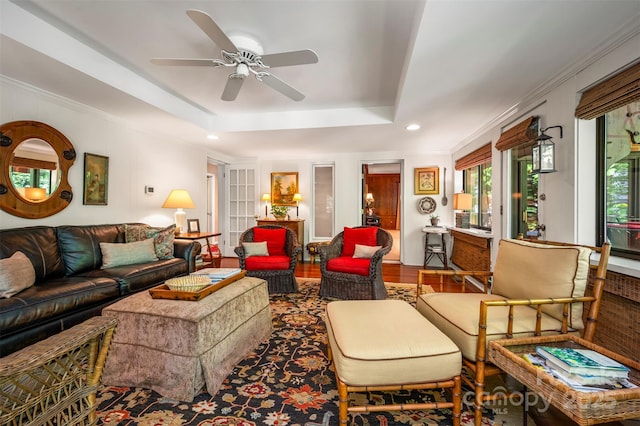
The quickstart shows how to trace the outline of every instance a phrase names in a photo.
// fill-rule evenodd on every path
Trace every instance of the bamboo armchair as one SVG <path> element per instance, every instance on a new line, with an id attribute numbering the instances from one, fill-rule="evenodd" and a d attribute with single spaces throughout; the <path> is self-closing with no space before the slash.
<path id="1" fill-rule="evenodd" d="M 474 390 L 475 426 L 481 426 L 484 402 L 495 400 L 505 395 L 492 395 L 485 391 L 486 377 L 502 374 L 501 370 L 487 362 L 487 342 L 491 340 L 518 337 L 573 333 L 581 333 L 584 340 L 593 341 L 609 259 L 610 246 L 608 242 L 599 247 L 545 241 L 519 242 L 502 239 L 494 272 L 482 271 L 441 271 L 437 270 L 419 271 L 417 309 L 462 348 L 463 364 L 470 374 L 462 376 L 463 381 Z M 536 269 L 536 250 L 555 249 L 579 251 L 574 264 L 566 264 L 567 252 L 557 256 L 558 250 L 543 255 L 561 258 L 561 266 L 582 279 L 584 286 L 581 294 L 572 293 L 567 297 L 536 297 L 554 273 L 554 268 L 546 264 L 538 264 Z M 461 276 L 463 281 L 473 275 L 484 283 L 484 293 L 434 293 L 421 295 L 423 279 L 426 275 L 445 276 Z M 522 265 L 517 265 L 518 275 L 527 277 L 526 283 L 513 283 L 513 287 L 519 287 L 514 293 L 521 297 L 510 297 L 509 282 L 505 278 L 505 262 L 514 261 L 512 257 L 500 260 L 504 241 L 505 253 L 510 251 L 509 245 L 530 245 L 533 259 L 528 259 Z M 593 292 L 588 296 L 584 296 L 589 269 L 595 269 Z M 495 274 L 501 267 L 499 288 L 504 294 L 493 292 L 488 283 L 489 277 L 494 276 L 493 288 L 497 285 Z M 597 266 L 589 264 L 591 252 L 598 252 L 600 256 Z M 580 311 L 579 319 L 574 307 L 588 305 L 586 316 Z M 571 288 L 573 282 L 563 283 Z M 528 249 L 520 246 L 519 251 Z M 527 298 L 527 291 L 533 295 Z M 473 325 L 475 317 L 478 321 Z"/>
<path id="2" fill-rule="evenodd" d="M 98 316 L 0 359 L 0 424 L 11 426 L 36 425 L 93 425 L 97 423 L 96 408 L 96 393 L 113 334 L 118 321 L 114 318 Z"/>

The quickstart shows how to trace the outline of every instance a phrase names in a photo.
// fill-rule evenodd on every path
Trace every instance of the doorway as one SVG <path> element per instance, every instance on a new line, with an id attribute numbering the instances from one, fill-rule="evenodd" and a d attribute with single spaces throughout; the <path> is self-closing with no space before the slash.
<path id="1" fill-rule="evenodd" d="M 384 262 L 391 263 L 400 263 L 401 257 L 401 245 L 402 169 L 402 161 L 387 161 L 383 162 L 367 162 L 362 164 L 362 225 L 378 226 L 386 230 L 392 235 L 394 242 L 392 250 L 384 258 Z"/>

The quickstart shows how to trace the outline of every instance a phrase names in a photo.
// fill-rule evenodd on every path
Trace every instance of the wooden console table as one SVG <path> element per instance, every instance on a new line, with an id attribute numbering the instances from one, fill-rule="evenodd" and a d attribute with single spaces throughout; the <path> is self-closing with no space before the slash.
<path id="1" fill-rule="evenodd" d="M 258 226 L 269 225 L 277 225 L 285 227 L 290 229 L 296 233 L 297 239 L 298 244 L 304 249 L 304 219 L 277 220 L 275 219 L 262 218 L 256 220 Z M 299 260 L 303 260 L 303 251 L 301 251 Z"/>
<path id="2" fill-rule="evenodd" d="M 204 263 L 198 268 L 211 267 L 220 267 L 220 258 L 214 258 L 212 253 L 211 246 L 210 238 L 216 237 L 221 235 L 221 233 L 197 232 L 191 233 L 182 233 L 176 234 L 175 239 L 197 240 L 204 239 L 206 242 L 207 247 L 207 251 L 209 255 L 209 262 Z"/>

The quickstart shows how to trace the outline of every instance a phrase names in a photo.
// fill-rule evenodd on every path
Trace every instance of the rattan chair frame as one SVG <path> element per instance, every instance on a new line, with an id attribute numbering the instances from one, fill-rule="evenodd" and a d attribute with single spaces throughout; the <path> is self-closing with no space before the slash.
<path id="1" fill-rule="evenodd" d="M 247 229 L 241 235 L 239 239 L 239 244 L 233 249 L 239 260 L 239 267 L 246 271 L 247 276 L 259 278 L 266 280 L 268 284 L 268 289 L 269 293 L 293 293 L 298 292 L 298 285 L 295 276 L 295 272 L 298 256 L 301 253 L 302 249 L 298 242 L 296 233 L 292 230 L 283 226 L 275 225 L 262 225 Z M 242 242 L 254 242 L 254 228 L 271 229 L 286 229 L 285 251 L 290 260 L 288 269 L 276 270 L 246 270 L 246 257 L 244 248 Z"/>
<path id="2" fill-rule="evenodd" d="M 367 276 L 331 271 L 327 270 L 327 264 L 329 260 L 340 256 L 344 242 L 344 231 L 337 234 L 330 243 L 319 247 L 321 262 L 320 261 L 321 279 L 319 295 L 326 298 L 351 299 L 386 299 L 387 293 L 382 274 L 382 264 L 383 256 L 390 252 L 393 244 L 393 238 L 391 234 L 382 228 L 377 228 L 376 242 L 382 247 L 374 253 L 370 260 L 369 272 Z M 366 226 L 359 226 L 354 228 L 366 228 Z"/>

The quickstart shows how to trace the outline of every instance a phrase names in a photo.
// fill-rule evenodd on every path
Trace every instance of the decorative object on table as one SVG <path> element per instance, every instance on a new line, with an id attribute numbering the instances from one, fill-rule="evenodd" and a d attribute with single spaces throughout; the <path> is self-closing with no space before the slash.
<path id="1" fill-rule="evenodd" d="M 83 198 L 83 204 L 88 205 L 107 205 L 108 191 L 108 173 L 109 157 L 87 153 L 84 154 L 84 175 Z"/>
<path id="2" fill-rule="evenodd" d="M 419 200 L 418 199 L 417 206 L 418 212 L 422 214 L 431 214 L 436 210 L 437 204 L 435 200 L 431 197 L 424 197 Z"/>
<path id="3" fill-rule="evenodd" d="M 555 145 L 551 139 L 551 136 L 547 135 L 545 132 L 556 127 L 560 129 L 560 139 L 563 138 L 562 126 L 558 125 L 545 128 L 540 131 L 540 135 L 536 138 L 537 144 L 532 147 L 532 173 L 549 173 L 556 172 L 555 165 Z"/>
<path id="4" fill-rule="evenodd" d="M 176 233 L 183 233 L 187 232 L 186 218 L 186 214 L 183 209 L 188 208 L 195 208 L 195 205 L 192 200 L 188 191 L 184 189 L 173 189 L 163 204 L 161 208 L 173 208 L 177 209 L 174 216 L 176 225 Z"/>
<path id="5" fill-rule="evenodd" d="M 439 215 L 435 214 L 432 214 L 430 217 L 430 222 L 432 226 L 438 226 L 440 220 Z"/>
<path id="6" fill-rule="evenodd" d="M 441 200 L 441 204 L 442 206 L 446 206 L 448 203 L 448 199 L 446 195 L 446 168 L 447 167 L 443 168 L 443 196 Z"/>
<path id="7" fill-rule="evenodd" d="M 456 213 L 456 227 L 461 228 L 470 228 L 470 220 L 468 211 L 470 211 L 472 207 L 472 194 L 462 193 L 455 193 L 453 200 L 453 209 L 461 211 L 461 212 Z"/>
<path id="8" fill-rule="evenodd" d="M 289 206 L 279 205 L 272 205 L 271 210 L 271 212 L 276 219 L 279 220 L 285 220 L 288 213 Z"/>
<path id="9" fill-rule="evenodd" d="M 268 203 L 270 202 L 271 198 L 270 194 L 266 193 L 264 193 L 261 198 L 265 203 L 265 218 L 269 217 L 268 216 Z"/>
<path id="10" fill-rule="evenodd" d="M 188 219 L 187 222 L 187 232 L 190 233 L 196 233 L 200 232 L 199 219 Z"/>
<path id="11" fill-rule="evenodd" d="M 296 205 L 296 217 L 299 217 L 299 202 L 302 201 L 302 197 L 300 193 L 295 193 L 293 199 L 295 201 Z"/>
<path id="12" fill-rule="evenodd" d="M 430 168 L 414 168 L 414 193 L 418 195 L 421 194 L 439 194 L 439 167 L 432 167 Z"/>
<path id="13" fill-rule="evenodd" d="M 188 292 L 195 292 L 200 290 L 208 285 L 212 284 L 208 277 L 199 275 L 188 275 L 190 276 L 185 276 L 173 278 L 165 281 L 165 285 L 171 290 L 175 291 Z"/>
<path id="14" fill-rule="evenodd" d="M 298 191 L 298 172 L 275 172 L 271 174 L 271 200 L 272 206 L 295 206 L 294 196 Z"/>

